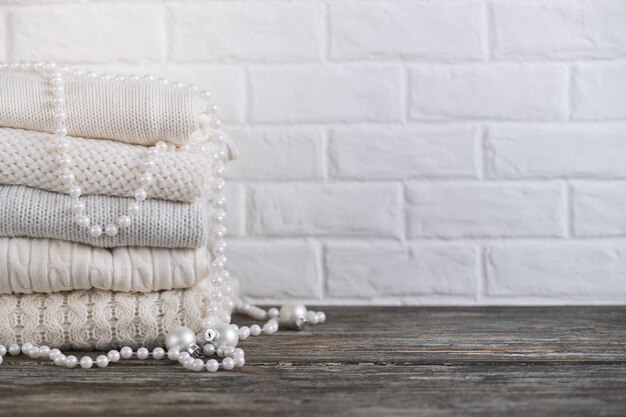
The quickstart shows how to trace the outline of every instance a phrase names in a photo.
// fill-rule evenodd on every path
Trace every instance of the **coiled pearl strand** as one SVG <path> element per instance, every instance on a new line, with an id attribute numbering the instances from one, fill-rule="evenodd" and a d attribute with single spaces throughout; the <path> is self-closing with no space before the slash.
<path id="1" fill-rule="evenodd" d="M 132 359 L 134 355 L 138 360 L 145 360 L 151 357 L 156 360 L 161 360 L 165 358 L 178 362 L 186 369 L 197 372 L 204 370 L 215 373 L 219 369 L 228 370 L 243 367 L 245 363 L 245 352 L 234 344 L 219 344 L 205 343 L 202 347 L 202 354 L 207 357 L 215 356 L 222 358 L 221 362 L 212 358 L 206 361 L 193 355 L 186 350 L 177 347 L 166 350 L 160 347 L 154 348 L 151 352 L 145 346 L 135 350 L 129 347 L 124 347 L 119 350 L 111 350 L 105 355 L 100 355 L 94 360 L 89 356 L 84 356 L 79 359 L 73 355 L 65 355 L 58 349 L 52 349 L 45 345 L 37 346 L 31 343 L 11 344 L 8 348 L 0 343 L 0 366 L 4 360 L 4 356 L 8 353 L 12 356 L 23 354 L 33 358 L 50 359 L 57 367 L 90 369 L 95 365 L 99 368 L 104 368 L 123 359 Z M 262 334 L 272 334 L 278 331 L 279 323 L 288 319 L 297 321 L 303 317 L 296 317 L 298 311 L 306 313 L 307 320 L 312 324 L 323 323 L 326 319 L 326 315 L 322 312 L 307 311 L 304 306 L 291 303 L 284 305 L 280 311 L 274 307 L 266 311 L 255 306 L 245 303 L 236 305 L 236 311 L 259 320 L 269 318 L 263 326 L 254 323 L 251 327 L 230 325 L 238 331 L 239 340 L 244 340 L 251 336 L 258 336 Z M 290 315 L 282 318 L 281 313 Z"/>

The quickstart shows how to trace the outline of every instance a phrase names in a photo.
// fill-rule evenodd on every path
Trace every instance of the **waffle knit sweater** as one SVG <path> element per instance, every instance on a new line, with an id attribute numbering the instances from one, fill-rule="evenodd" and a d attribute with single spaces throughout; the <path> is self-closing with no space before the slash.
<path id="1" fill-rule="evenodd" d="M 83 195 L 109 195 L 125 197 L 132 197 L 139 184 L 139 179 L 144 169 L 142 165 L 147 158 L 147 147 L 127 144 L 119 142 L 69 137 L 71 145 L 72 171 L 81 187 Z M 50 151 L 53 140 L 48 133 L 29 131 L 18 129 L 0 128 L 0 184 L 15 185 L 23 185 L 61 193 L 67 192 L 67 186 L 60 177 L 60 169 L 56 160 L 56 153 Z M 150 198 L 187 202 L 191 202 L 201 197 L 207 188 L 213 163 L 210 153 L 213 146 L 209 143 L 203 145 L 206 149 L 201 153 L 200 144 L 188 150 L 170 151 L 157 154 L 153 160 L 155 165 L 151 170 L 154 180 L 144 187 Z"/>
<path id="2" fill-rule="evenodd" d="M 208 277 L 211 258 L 209 251 L 205 248 L 197 249 L 168 249 L 141 247 L 123 247 L 111 249 L 97 248 L 91 246 L 59 240 L 18 238 L 10 238 L 0 237 L 0 294 L 52 293 L 66 291 L 95 289 L 128 292 L 148 292 L 175 289 L 183 289 L 193 287 L 199 281 Z"/>
<path id="3" fill-rule="evenodd" d="M 163 86 L 153 82 L 118 82 L 96 78 L 78 77 L 67 74 L 64 78 L 68 133 L 73 136 L 113 140 L 144 145 L 152 145 L 161 140 L 178 145 L 207 138 L 210 133 L 208 109 L 209 101 L 194 92 Z M 41 74 L 18 72 L 5 72 L 0 77 L 0 126 L 53 133 L 56 125 L 51 115 L 51 99 L 49 82 Z"/>
<path id="4" fill-rule="evenodd" d="M 88 244 L 92 246 L 109 248 L 124 246 L 140 246 L 170 248 L 198 248 L 207 246 L 210 232 L 209 222 L 211 209 L 205 201 L 199 200 L 193 203 L 179 203 L 150 199 L 140 204 L 140 213 L 134 216 L 130 227 L 123 229 L 115 236 L 103 236 L 93 238 L 87 229 L 79 227 L 75 222 L 71 210 L 73 200 L 69 195 L 53 193 L 28 187 L 0 185 L 0 236 L 11 237 L 49 238 Z M 126 211 L 127 206 L 135 199 L 103 196 L 87 196 L 81 199 L 86 205 L 85 213 L 92 219 L 92 224 L 98 223 L 104 227 Z"/>

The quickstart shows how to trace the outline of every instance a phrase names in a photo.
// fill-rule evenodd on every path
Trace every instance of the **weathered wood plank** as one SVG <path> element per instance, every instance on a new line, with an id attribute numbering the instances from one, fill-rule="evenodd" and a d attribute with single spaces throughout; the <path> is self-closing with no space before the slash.
<path id="1" fill-rule="evenodd" d="M 168 415 L 271 415 L 276 416 L 439 415 L 626 415 L 626 307 L 536 307 L 532 308 L 327 308 L 328 323 L 300 333 L 281 333 L 244 342 L 248 365 L 239 371 L 194 374 L 168 361 L 125 361 L 105 369 L 69 370 L 23 357 L 8 357 L 0 367 L 0 416 Z"/>

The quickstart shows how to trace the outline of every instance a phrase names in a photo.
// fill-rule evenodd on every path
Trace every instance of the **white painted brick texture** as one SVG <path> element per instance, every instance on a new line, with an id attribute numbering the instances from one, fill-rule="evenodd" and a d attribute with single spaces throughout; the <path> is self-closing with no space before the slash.
<path id="1" fill-rule="evenodd" d="M 90 0 L 0 0 L 0 60 L 53 60 L 106 73 L 151 73 L 211 90 L 229 136 L 238 144 L 242 155 L 228 169 L 228 233 L 230 269 L 241 280 L 244 297 L 253 302 L 275 302 L 296 297 L 311 303 L 460 304 L 545 304 L 626 303 L 626 0 L 312 0 L 112 1 Z"/>

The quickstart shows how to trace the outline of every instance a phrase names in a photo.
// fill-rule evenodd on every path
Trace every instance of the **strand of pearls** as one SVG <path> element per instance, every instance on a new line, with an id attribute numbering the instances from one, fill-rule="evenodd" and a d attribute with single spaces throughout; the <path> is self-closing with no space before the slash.
<path id="1" fill-rule="evenodd" d="M 245 352 L 237 346 L 240 340 L 246 340 L 249 336 L 272 335 L 282 326 L 290 328 L 302 329 L 304 323 L 315 324 L 326 321 L 326 313 L 309 311 L 301 304 L 289 303 L 282 306 L 280 311 L 276 308 L 271 308 L 267 311 L 247 303 L 239 303 L 236 307 L 236 311 L 259 320 L 270 319 L 262 326 L 254 324 L 249 327 L 223 324 L 208 328 L 196 336 L 192 330 L 182 327 L 173 328 L 166 338 L 167 351 L 159 346 L 151 351 L 144 346 L 134 351 L 131 347 L 124 347 L 119 350 L 111 350 L 105 355 L 100 355 L 94 360 L 89 356 L 84 356 L 79 360 L 75 355 L 65 355 L 58 349 L 52 349 L 46 345 L 36 346 L 31 343 L 13 344 L 8 347 L 0 344 L 0 366 L 3 362 L 3 357 L 8 353 L 12 356 L 23 354 L 33 358 L 49 359 L 57 366 L 71 369 L 79 366 L 84 369 L 91 369 L 94 364 L 99 368 L 105 368 L 110 364 L 135 357 L 140 360 L 145 360 L 151 357 L 156 360 L 167 358 L 172 361 L 177 361 L 186 369 L 197 372 L 204 370 L 215 372 L 220 369 L 229 370 L 245 366 Z M 210 357 L 222 358 L 221 362 Z M 205 362 L 202 357 L 209 357 Z"/>
<path id="2" fill-rule="evenodd" d="M 56 158 L 62 181 L 67 185 L 67 192 L 73 199 L 71 210 L 79 227 L 84 228 L 95 238 L 102 236 L 116 236 L 121 229 L 131 226 L 133 217 L 140 212 L 140 204 L 148 198 L 145 187 L 154 181 L 153 171 L 155 164 L 154 159 L 158 153 L 168 151 L 168 145 L 162 140 L 147 149 L 145 160 L 141 162 L 142 169 L 137 180 L 138 186 L 134 193 L 134 201 L 128 205 L 125 212 L 104 226 L 93 222 L 85 213 L 85 205 L 80 199 L 82 192 L 81 188 L 76 182 L 75 175 L 72 170 L 73 161 L 70 152 L 71 143 L 68 139 L 67 116 L 65 109 L 65 99 L 64 74 L 70 74 L 75 77 L 99 78 L 105 80 L 139 82 L 157 82 L 161 85 L 179 89 L 183 88 L 182 84 L 178 82 L 171 83 L 163 78 L 156 80 L 150 73 L 141 78 L 135 74 L 125 77 L 120 75 L 112 76 L 105 74 L 100 75 L 94 72 L 87 72 L 62 66 L 52 63 L 0 63 L 0 70 L 18 71 L 39 73 L 47 78 L 51 91 L 52 99 L 53 119 L 55 123 L 55 131 L 53 135 L 53 150 L 56 154 Z M 213 187 L 223 189 L 223 163 L 226 159 L 223 136 L 218 132 L 209 139 L 219 144 L 221 149 L 213 159 L 222 161 L 221 168 L 216 170 L 220 175 L 220 184 Z M 216 105 L 210 105 L 207 110 L 213 115 L 209 124 L 214 130 L 219 130 L 222 122 L 216 117 L 217 109 Z M 198 94 L 207 99 L 211 96 L 207 91 L 199 91 L 195 85 L 187 85 L 186 90 Z M 218 200 L 214 200 L 214 205 L 225 205 L 225 199 L 220 191 L 221 196 Z M 219 246 L 224 250 L 226 244 L 222 241 Z M 190 149 L 188 144 L 181 148 L 185 150 Z M 200 147 L 200 151 L 206 151 L 206 147 Z M 220 234 L 226 234 L 224 229 Z"/>

